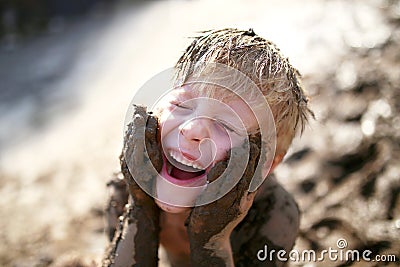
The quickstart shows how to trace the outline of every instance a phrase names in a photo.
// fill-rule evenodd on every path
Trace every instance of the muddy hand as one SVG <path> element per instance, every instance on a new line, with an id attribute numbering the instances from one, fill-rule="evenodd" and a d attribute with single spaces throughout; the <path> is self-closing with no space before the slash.
<path id="1" fill-rule="evenodd" d="M 232 231 L 245 216 L 250 208 L 253 202 L 255 192 L 248 192 L 249 185 L 256 169 L 260 151 L 260 138 L 251 136 L 249 145 L 250 151 L 250 155 L 247 166 L 242 176 L 237 184 L 223 197 L 207 205 L 195 207 L 188 218 L 187 223 L 187 228 L 190 241 L 191 251 L 191 261 L 193 266 L 234 266 L 233 261 L 231 248 L 229 239 Z M 219 179 L 227 179 L 238 170 L 227 168 L 224 176 L 219 177 L 224 170 L 228 165 L 227 161 L 217 163 L 215 167 L 210 172 L 208 176 L 209 180 L 214 180 L 216 176 Z M 240 159 L 243 157 L 247 157 L 248 153 L 241 148 L 235 148 L 231 150 L 231 160 L 242 160 L 247 161 L 247 158 Z"/>
<path id="2" fill-rule="evenodd" d="M 132 195 L 136 201 L 140 202 L 149 199 L 141 191 L 137 191 L 138 181 L 145 192 L 152 193 L 156 178 L 162 167 L 162 156 L 158 140 L 158 123 L 157 118 L 152 115 L 147 113 L 145 107 L 135 105 L 132 121 L 128 126 L 127 132 L 125 134 L 123 151 L 120 157 L 121 165 L 121 169 L 126 181 L 134 190 Z"/>
<path id="3" fill-rule="evenodd" d="M 103 266 L 130 266 L 134 265 L 143 266 L 157 266 L 158 262 L 159 228 L 159 210 L 152 197 L 142 190 L 143 187 L 147 192 L 151 192 L 156 177 L 162 166 L 162 156 L 158 142 L 158 123 L 155 117 L 147 113 L 145 107 L 135 106 L 133 117 L 133 121 L 129 124 L 124 140 L 124 148 L 120 158 L 121 170 L 128 187 L 130 198 L 126 211 L 120 222 L 119 228 L 115 235 L 112 243 L 107 251 L 105 259 L 103 261 Z"/>

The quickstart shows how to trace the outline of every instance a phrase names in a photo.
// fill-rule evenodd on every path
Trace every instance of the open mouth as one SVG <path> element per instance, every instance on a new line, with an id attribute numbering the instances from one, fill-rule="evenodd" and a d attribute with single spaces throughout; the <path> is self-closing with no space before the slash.
<path id="1" fill-rule="evenodd" d="M 199 164 L 193 161 L 190 161 L 183 157 L 180 152 L 174 151 L 170 151 L 166 152 L 169 153 L 168 158 L 164 155 L 163 156 L 164 161 L 163 166 L 161 173 L 162 176 L 169 181 L 174 184 L 182 186 L 188 186 L 192 187 L 205 185 L 207 182 L 207 169 L 203 169 Z"/>

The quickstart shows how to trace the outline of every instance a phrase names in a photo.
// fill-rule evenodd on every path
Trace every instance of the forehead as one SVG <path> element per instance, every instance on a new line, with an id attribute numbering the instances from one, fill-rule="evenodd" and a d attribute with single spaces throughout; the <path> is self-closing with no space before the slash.
<path id="1" fill-rule="evenodd" d="M 208 98 L 213 99 L 224 102 L 224 103 L 228 104 L 235 101 L 241 101 L 245 103 L 248 101 L 243 100 L 239 95 L 232 91 L 223 87 L 214 85 L 206 84 L 186 84 L 176 88 L 171 91 L 172 96 L 178 97 L 182 97 L 190 99 L 197 98 Z"/>

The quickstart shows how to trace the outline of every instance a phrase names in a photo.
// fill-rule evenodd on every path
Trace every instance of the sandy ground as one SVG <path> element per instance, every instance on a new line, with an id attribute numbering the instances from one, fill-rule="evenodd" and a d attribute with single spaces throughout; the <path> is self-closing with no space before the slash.
<path id="1" fill-rule="evenodd" d="M 278 177 L 296 197 L 303 211 L 302 232 L 296 247 L 300 249 L 312 248 L 317 250 L 333 246 L 339 237 L 345 237 L 351 247 L 361 249 L 374 248 L 375 253 L 399 254 L 400 204 L 399 134 L 400 42 L 400 5 L 398 1 L 371 0 L 367 1 L 257 1 L 230 1 L 228 5 L 221 1 L 169 1 L 134 4 L 120 2 L 111 8 L 97 8 L 83 19 L 59 25 L 50 32 L 23 42 L 5 45 L 0 52 L 0 178 L 0 266 L 54 266 L 72 255 L 97 259 L 101 258 L 106 242 L 104 231 L 103 208 L 108 195 L 105 185 L 111 174 L 118 170 L 118 157 L 121 147 L 124 115 L 135 91 L 153 75 L 173 65 L 196 31 L 225 27 L 254 28 L 255 32 L 275 42 L 289 59 L 303 74 L 317 118 L 295 142 L 285 163 L 276 172 Z M 322 266 L 338 266 L 344 263 L 324 262 Z M 318 266 L 312 262 L 306 266 Z"/>

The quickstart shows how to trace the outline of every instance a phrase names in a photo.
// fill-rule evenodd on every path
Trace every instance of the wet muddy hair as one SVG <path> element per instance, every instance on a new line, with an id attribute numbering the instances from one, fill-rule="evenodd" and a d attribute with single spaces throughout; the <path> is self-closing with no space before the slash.
<path id="1" fill-rule="evenodd" d="M 309 117 L 314 117 L 313 113 L 307 105 L 308 101 L 301 84 L 301 76 L 297 69 L 291 66 L 287 58 L 283 57 L 275 44 L 257 35 L 252 29 L 248 30 L 228 29 L 206 31 L 202 32 L 200 36 L 195 37 L 192 43 L 188 47 L 176 64 L 176 79 L 183 83 L 189 79 L 192 75 L 199 71 L 198 69 L 205 64 L 212 63 L 224 64 L 238 70 L 252 80 L 259 88 L 270 106 L 275 121 L 277 138 L 277 145 L 276 154 L 282 156 L 285 154 L 295 135 L 298 131 L 302 132 Z"/>

